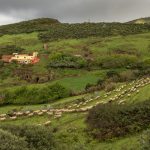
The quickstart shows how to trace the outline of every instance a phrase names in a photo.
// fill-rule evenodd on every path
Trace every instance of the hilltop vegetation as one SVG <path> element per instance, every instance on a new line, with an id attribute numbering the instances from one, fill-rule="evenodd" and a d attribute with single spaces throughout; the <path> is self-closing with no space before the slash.
<path id="1" fill-rule="evenodd" d="M 145 17 L 147 18 L 140 18 L 129 22 L 127 23 L 138 24 L 150 24 L 150 17 Z"/>
<path id="2" fill-rule="evenodd" d="M 59 24 L 59 21 L 55 19 L 46 18 L 42 18 L 40 19 L 36 19 L 28 21 L 25 21 L 18 23 L 7 25 L 0 26 L 0 36 L 2 36 L 6 34 L 16 34 L 25 33 L 29 33 L 37 31 L 44 31 L 49 30 L 50 27 L 55 24 Z"/>
<path id="3" fill-rule="evenodd" d="M 130 24 L 112 23 L 84 23 L 80 24 L 60 24 L 56 26 L 53 26 L 48 32 L 39 34 L 39 39 L 43 41 L 54 41 L 60 39 L 66 39 L 73 38 L 78 39 L 92 37 L 104 37 L 122 35 L 128 35 L 141 33 L 148 32 L 150 29 L 150 25 L 142 25 Z"/>

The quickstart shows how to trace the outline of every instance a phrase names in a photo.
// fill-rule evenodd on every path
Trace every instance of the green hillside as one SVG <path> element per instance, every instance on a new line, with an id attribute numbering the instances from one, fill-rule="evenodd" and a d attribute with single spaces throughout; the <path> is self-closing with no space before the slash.
<path id="1" fill-rule="evenodd" d="M 43 149 L 48 150 L 76 150 L 80 149 L 87 150 L 121 150 L 123 149 L 128 150 L 135 149 L 140 150 L 149 147 L 150 113 L 150 40 L 150 24 L 94 23 L 68 24 L 61 23 L 54 19 L 49 19 L 38 19 L 0 27 L 0 59 L 4 55 L 11 54 L 16 52 L 22 54 L 37 51 L 40 61 L 36 64 L 18 64 L 17 62 L 5 63 L 0 60 L 0 139 L 0 144 L 7 147 L 9 142 L 13 148 L 22 144 L 22 149 L 27 150 L 39 150 Z"/>
<path id="2" fill-rule="evenodd" d="M 0 36 L 7 34 L 13 34 L 26 33 L 30 33 L 36 31 L 45 31 L 49 29 L 51 25 L 57 24 L 61 23 L 58 20 L 49 18 L 41 18 L 37 19 L 26 21 L 21 22 L 13 24 L 6 25 L 0 26 Z"/>
<path id="3" fill-rule="evenodd" d="M 150 17 L 145 17 L 147 18 L 142 18 L 138 19 L 128 22 L 128 23 L 141 24 L 150 24 Z"/>

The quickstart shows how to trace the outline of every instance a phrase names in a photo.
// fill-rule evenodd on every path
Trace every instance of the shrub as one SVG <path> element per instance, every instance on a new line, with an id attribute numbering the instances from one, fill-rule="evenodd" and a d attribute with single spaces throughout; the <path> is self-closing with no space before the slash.
<path id="1" fill-rule="evenodd" d="M 92 87 L 95 85 L 88 83 L 87 84 L 85 87 L 86 92 L 87 91 Z"/>
<path id="2" fill-rule="evenodd" d="M 56 53 L 52 55 L 49 57 L 49 62 L 48 67 L 57 68 L 59 67 L 64 68 L 81 68 L 86 66 L 86 61 L 81 57 L 76 57 L 72 55 L 60 53 Z"/>
<path id="3" fill-rule="evenodd" d="M 7 149 L 15 150 L 48 150 L 52 150 L 55 146 L 54 137 L 50 129 L 50 128 L 35 126 L 21 126 L 5 125 L 0 127 L 8 134 L 9 132 L 9 136 L 8 135 L 5 139 L 5 141 L 8 145 L 8 141 L 6 140 L 9 140 L 10 144 L 9 142 L 10 148 L 12 145 L 12 149 L 11 148 L 5 149 L 3 150 L 9 150 Z M 10 136 L 13 135 L 15 136 L 11 137 L 11 140 L 10 140 L 6 138 Z M 13 146 L 18 147 L 18 149 L 13 149 Z M 28 149 L 24 148 L 25 146 L 29 148 Z M 3 136 L 0 133 L 0 135 L 2 138 Z M 18 141 L 14 141 L 17 140 L 18 139 Z M 18 138 L 16 138 L 17 136 Z"/>
<path id="4" fill-rule="evenodd" d="M 146 132 L 145 130 L 140 138 L 140 143 L 142 150 L 149 150 L 150 146 L 150 130 L 146 130 Z"/>
<path id="5" fill-rule="evenodd" d="M 0 149 L 3 150 L 29 150 L 27 147 L 27 143 L 24 138 L 23 136 L 22 138 L 12 134 L 13 133 L 0 129 Z"/>
<path id="6" fill-rule="evenodd" d="M 0 36 L 7 34 L 13 34 L 28 33 L 39 31 L 46 31 L 50 29 L 52 25 L 53 27 L 54 23 L 55 25 L 60 23 L 59 22 L 59 21 L 55 19 L 47 18 L 40 18 L 38 19 L 31 20 L 29 21 L 25 21 L 18 23 L 8 25 L 0 26 Z"/>
<path id="7" fill-rule="evenodd" d="M 71 92 L 67 89 L 61 85 L 57 84 L 50 85 L 46 87 L 40 88 L 35 87 L 31 88 L 25 87 L 27 86 L 20 87 L 12 91 L 5 90 L 0 93 L 0 95 L 3 95 L 3 104 L 34 104 L 38 104 L 45 103 L 60 99 L 60 98 L 64 98 L 69 96 Z"/>
<path id="8" fill-rule="evenodd" d="M 124 136 L 130 133 L 130 134 L 133 133 L 138 132 L 144 129 L 149 126 L 150 120 L 150 102 L 149 100 L 142 103 L 140 103 L 132 105 L 124 105 L 110 104 L 110 103 L 103 105 L 99 105 L 90 110 L 89 114 L 87 118 L 88 128 L 90 133 L 96 138 L 100 140 L 113 139 L 111 138 L 117 137 Z"/>
<path id="9" fill-rule="evenodd" d="M 136 76 L 135 72 L 131 70 L 126 70 L 128 71 L 124 71 L 120 73 L 119 72 L 120 81 L 124 82 L 133 80 L 137 77 Z"/>
<path id="10" fill-rule="evenodd" d="M 3 60 L 2 62 L 0 59 L 0 68 L 4 66 Z"/>
<path id="11" fill-rule="evenodd" d="M 110 56 L 99 58 L 95 61 L 95 64 L 100 67 L 106 69 L 115 68 L 113 69 L 118 68 L 129 68 L 133 66 L 135 65 L 133 64 L 136 64 L 138 60 L 136 56 L 124 55 L 110 55 Z"/>
<path id="12" fill-rule="evenodd" d="M 138 56 L 142 56 L 141 55 L 140 51 L 136 49 L 134 44 L 125 44 L 121 45 L 118 45 L 120 46 L 116 47 L 109 51 L 109 54 L 116 54 L 119 55 L 117 54 L 122 55 L 134 55 L 140 57 Z"/>
<path id="13" fill-rule="evenodd" d="M 19 53 L 23 51 L 25 49 L 18 47 L 17 47 L 14 45 L 4 45 L 6 46 L 1 46 L 0 49 L 1 49 L 0 52 L 0 56 L 6 54 L 6 55 L 14 53 L 14 52 Z"/>
<path id="14" fill-rule="evenodd" d="M 106 77 L 109 78 L 116 76 L 119 76 L 118 72 L 114 70 L 111 70 L 107 72 Z"/>
<path id="15" fill-rule="evenodd" d="M 75 38 L 77 39 L 91 37 L 105 37 L 115 35 L 123 35 L 123 36 L 131 34 L 141 33 L 149 31 L 150 26 L 148 25 L 127 24 L 115 23 L 79 23 L 77 24 L 60 24 L 56 26 L 51 26 L 50 30 L 48 32 L 40 33 L 38 36 L 40 40 L 45 41 L 52 41 L 60 39 L 64 39 Z"/>
<path id="16" fill-rule="evenodd" d="M 137 61 L 137 63 L 135 63 L 134 67 L 138 68 L 140 70 L 145 70 L 150 68 L 150 59 L 145 59 L 147 60 Z"/>
<path id="17" fill-rule="evenodd" d="M 104 87 L 105 85 L 105 91 L 109 92 L 110 91 L 114 90 L 116 88 L 116 84 L 112 82 L 107 82 L 106 80 Z"/>

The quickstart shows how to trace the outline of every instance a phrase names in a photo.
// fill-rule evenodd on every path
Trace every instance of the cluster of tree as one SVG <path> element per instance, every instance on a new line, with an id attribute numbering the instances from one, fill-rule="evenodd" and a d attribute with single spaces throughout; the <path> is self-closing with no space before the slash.
<path id="1" fill-rule="evenodd" d="M 144 150 L 149 150 L 150 146 L 150 130 L 149 129 L 145 131 L 144 131 L 141 137 L 140 136 L 140 140 L 141 148 Z"/>
<path id="2" fill-rule="evenodd" d="M 7 77 L 12 77 L 13 75 L 14 70 L 15 70 L 21 66 L 15 62 L 15 61 L 9 64 L 7 64 L 7 68 L 4 63 L 4 62 L 0 60 L 0 79 L 2 79 L 3 80 L 9 78 Z"/>
<path id="3" fill-rule="evenodd" d="M 25 33 L 29 33 L 37 31 L 46 31 L 50 29 L 54 24 L 58 24 L 59 22 L 59 21 L 55 19 L 46 18 L 42 18 L 40 19 L 36 19 L 28 21 L 25 21 L 18 23 L 7 25 L 0 26 L 0 36 L 2 36 L 6 34 L 16 34 Z"/>
<path id="4" fill-rule="evenodd" d="M 14 45 L 1 45 L 0 48 L 0 58 L 1 56 L 7 54 L 5 55 L 10 55 L 14 53 L 15 51 L 15 53 L 19 53 L 23 51 L 24 49 L 20 47 L 18 47 Z"/>
<path id="5" fill-rule="evenodd" d="M 85 59 L 81 57 L 77 57 L 69 54 L 59 53 L 55 53 L 51 55 L 50 54 L 48 68 L 52 67 L 53 68 L 81 68 L 86 67 L 86 61 Z"/>
<path id="6" fill-rule="evenodd" d="M 53 134 L 52 133 L 50 129 L 48 128 L 36 126 L 10 126 L 6 125 L 0 127 L 0 149 L 3 150 L 43 150 L 51 150 L 55 148 L 56 147 Z"/>
<path id="7" fill-rule="evenodd" d="M 100 140 L 113 139 L 111 138 L 117 137 L 124 136 L 130 133 L 131 134 L 136 132 L 136 133 L 144 129 L 149 126 L 150 120 L 150 100 L 147 100 L 147 101 L 139 103 L 132 105 L 127 105 L 129 104 L 123 105 L 113 104 L 109 103 L 104 105 L 101 105 L 101 104 L 93 108 L 89 113 L 87 119 L 88 129 L 91 134 L 96 138 Z"/>
<path id="8" fill-rule="evenodd" d="M 107 72 L 105 77 L 104 79 L 100 79 L 96 82 L 98 83 L 92 84 L 88 83 L 85 88 L 85 91 L 88 92 L 92 92 L 100 90 L 111 91 L 116 87 L 116 83 L 119 82 L 128 82 L 137 79 L 140 75 L 138 70 L 127 70 L 121 71 L 111 70 Z"/>
<path id="9" fill-rule="evenodd" d="M 12 125 L 1 125 L 0 128 L 0 149 L 3 150 L 78 150 L 80 149 L 85 150 L 89 150 L 91 146 L 86 140 L 81 140 L 81 136 L 79 136 L 79 131 L 78 131 L 74 128 L 70 128 L 61 132 L 58 133 L 59 129 L 59 128 L 56 127 L 54 128 L 46 126 L 32 126 L 16 125 L 18 126 Z"/>
<path id="10" fill-rule="evenodd" d="M 104 57 L 98 57 L 93 63 L 93 65 L 95 65 L 101 68 L 107 69 L 114 68 L 129 68 L 138 62 L 138 58 L 136 56 L 124 55 L 108 55 Z"/>
<path id="11" fill-rule="evenodd" d="M 61 85 L 60 85 L 56 83 L 57 84 L 55 84 L 40 88 L 35 87 L 31 88 L 25 86 L 17 88 L 16 89 L 12 91 L 8 90 L 1 91 L 0 94 L 1 99 L 0 102 L 2 105 L 9 104 L 18 104 L 22 105 L 27 104 L 40 104 L 49 102 L 63 98 L 68 97 L 69 97 L 71 92 L 66 88 Z"/>
<path id="12" fill-rule="evenodd" d="M 112 23 L 83 23 L 79 24 L 61 24 L 53 26 L 52 26 L 48 32 L 40 33 L 38 36 L 40 40 L 44 42 L 57 40 L 60 39 L 66 39 L 73 38 L 77 39 L 91 37 L 97 37 L 97 36 L 101 37 L 105 37 L 114 35 L 127 35 L 141 33 L 146 32 L 150 30 L 150 25 L 146 24 L 145 25 L 135 24 L 130 24 Z"/>

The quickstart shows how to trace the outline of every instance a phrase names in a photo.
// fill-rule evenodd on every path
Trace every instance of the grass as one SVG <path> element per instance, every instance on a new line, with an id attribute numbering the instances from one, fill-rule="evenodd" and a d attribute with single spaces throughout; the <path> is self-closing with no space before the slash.
<path id="1" fill-rule="evenodd" d="M 16 110 L 20 111 L 29 110 L 33 110 L 42 109 L 48 107 L 53 107 L 51 108 L 56 107 L 58 108 L 59 106 L 63 107 L 62 106 L 68 103 L 72 103 L 74 101 L 79 98 L 84 97 L 84 95 L 79 95 L 81 96 L 76 96 L 62 99 L 58 101 L 50 103 L 45 104 L 29 105 L 15 105 L 1 106 L 0 109 L 0 114 L 9 112 L 15 109 Z"/>
<path id="2" fill-rule="evenodd" d="M 129 35 L 124 37 L 120 36 L 114 37 L 101 38 L 97 37 L 96 38 L 92 37 L 84 39 L 77 39 L 57 40 L 59 41 L 49 43 L 49 52 L 60 51 L 66 52 L 69 53 L 82 53 L 83 46 L 84 47 L 86 47 L 92 50 L 94 56 L 98 58 L 97 54 L 102 54 L 102 55 L 106 54 L 108 50 L 113 50 L 111 49 L 117 48 L 121 46 L 127 46 L 133 48 L 135 48 L 141 52 L 143 57 L 148 57 L 150 56 L 149 51 L 149 41 L 150 33 L 144 33 L 146 34 Z M 10 35 L 6 35 L 2 37 L 0 37 L 0 45 L 2 45 L 13 44 L 21 47 L 26 49 L 26 52 L 36 51 L 40 51 L 43 50 L 43 46 L 42 42 L 38 40 L 38 36 L 37 38 L 38 33 L 34 32 L 35 33 L 26 34 Z"/>
<path id="3" fill-rule="evenodd" d="M 97 74 L 97 71 L 96 73 L 94 72 L 92 73 L 88 73 L 84 75 L 82 75 L 78 77 L 72 77 L 61 79 L 63 80 L 53 81 L 59 83 L 63 85 L 68 88 L 69 88 L 70 86 L 71 90 L 76 91 L 82 91 L 86 88 L 85 87 L 88 83 L 93 84 L 95 84 L 98 80 L 99 79 L 103 77 L 104 75 L 103 71 L 101 74 Z"/>
<path id="4" fill-rule="evenodd" d="M 71 90 L 76 91 L 74 92 L 84 91 L 85 87 L 88 83 L 93 84 L 95 84 L 99 79 L 103 79 L 105 77 L 107 70 L 90 71 L 78 70 L 69 70 L 71 71 L 66 70 L 66 73 L 64 70 L 63 72 L 59 74 L 60 71 L 57 72 L 59 73 L 56 73 L 60 75 L 60 78 L 46 83 L 38 84 L 29 84 L 25 83 L 24 85 L 25 85 L 29 88 L 37 87 L 38 86 L 40 88 L 57 83 L 61 84 L 62 85 Z M 15 90 L 17 88 L 21 86 L 17 86 L 11 87 L 9 86 L 4 88 L 7 89 L 11 91 Z M 1 85 L 0 90 L 3 90 L 3 85 L 7 83 L 5 82 L 2 84 Z M 64 76 L 69 75 L 70 73 L 70 77 L 66 77 Z M 10 79 L 9 81 L 11 81 Z"/>
<path id="5" fill-rule="evenodd" d="M 128 136 L 123 138 L 115 139 L 111 141 L 101 142 L 98 141 L 93 139 L 86 134 L 85 130 L 86 128 L 85 119 L 84 119 L 86 114 L 81 114 L 83 113 L 79 114 L 73 114 L 65 115 L 60 119 L 56 120 L 52 122 L 51 127 L 53 128 L 57 127 L 57 131 L 55 134 L 55 136 L 61 140 L 61 139 L 65 140 L 65 139 L 70 141 L 71 142 L 75 138 L 77 143 L 69 143 L 68 146 L 68 147 L 72 147 L 71 146 L 70 144 L 79 144 L 84 145 L 84 147 L 88 150 L 94 149 L 95 150 L 120 150 L 124 149 L 128 150 L 135 149 L 140 150 L 140 143 L 139 141 L 141 133 L 136 135 Z M 49 120 L 49 117 L 45 116 L 40 116 L 42 117 L 36 117 L 25 119 L 21 119 L 14 121 L 5 122 L 5 124 L 14 125 L 35 125 L 43 123 Z"/>
<path id="6" fill-rule="evenodd" d="M 150 99 L 150 85 L 146 85 L 148 86 L 143 87 L 138 94 L 134 94 L 130 100 L 128 100 L 132 103 L 139 102 L 143 101 L 147 99 L 147 100 Z"/>

